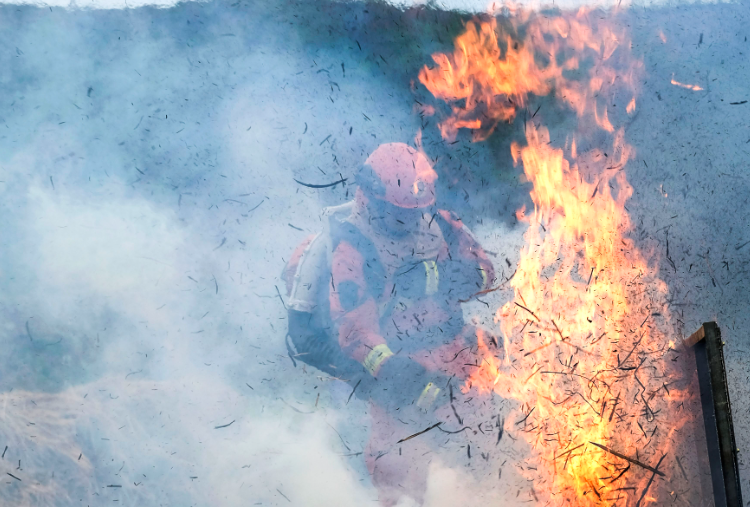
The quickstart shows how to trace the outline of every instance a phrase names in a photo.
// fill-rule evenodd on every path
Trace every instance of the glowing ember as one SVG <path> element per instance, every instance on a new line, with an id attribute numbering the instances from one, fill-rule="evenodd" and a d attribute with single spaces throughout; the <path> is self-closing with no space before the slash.
<path id="1" fill-rule="evenodd" d="M 452 113 L 439 124 L 445 139 L 454 139 L 459 128 L 472 128 L 475 140 L 487 139 L 500 121 L 511 121 L 533 96 L 551 94 L 577 114 L 578 130 L 570 133 L 564 147 L 554 147 L 539 114 L 525 124 L 526 146 L 512 143 L 512 156 L 532 185 L 533 212 L 518 211 L 517 215 L 528 224 L 518 269 L 509 283 L 515 296 L 495 313 L 505 342 L 506 359 L 502 362 L 493 356 L 482 333 L 477 338 L 485 360 L 466 385 L 519 401 L 518 414 L 506 420 L 506 430 L 521 435 L 533 450 L 523 473 L 533 481 L 539 504 L 572 505 L 643 505 L 659 501 L 660 489 L 651 486 L 653 477 L 672 466 L 667 456 L 679 440 L 681 427 L 691 418 L 680 410 L 687 393 L 668 387 L 677 374 L 670 358 L 669 317 L 664 300 L 667 287 L 628 236 L 632 226 L 625 205 L 632 192 L 624 170 L 634 150 L 624 140 L 624 129 L 613 126 L 607 109 L 618 106 L 632 116 L 635 110 L 635 84 L 642 65 L 632 57 L 626 35 L 600 14 L 581 9 L 578 13 L 544 17 L 521 12 L 502 20 L 502 27 L 493 19 L 468 23 L 465 32 L 456 39 L 454 53 L 432 55 L 437 67 L 420 71 L 420 80 L 435 96 L 449 103 Z M 601 131 L 608 133 L 609 145 L 579 151 L 601 137 Z"/>
<path id="2" fill-rule="evenodd" d="M 679 82 L 674 79 L 674 75 L 673 73 L 671 80 L 671 84 L 676 86 L 695 91 L 701 91 L 704 89 L 703 88 L 697 85 L 684 84 L 684 83 Z"/>

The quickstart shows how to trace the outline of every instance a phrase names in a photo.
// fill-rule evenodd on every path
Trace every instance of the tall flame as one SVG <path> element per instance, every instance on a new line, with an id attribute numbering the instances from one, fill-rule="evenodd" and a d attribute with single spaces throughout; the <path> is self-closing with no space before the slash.
<path id="1" fill-rule="evenodd" d="M 548 129 L 538 119 L 525 122 L 526 146 L 512 143 L 512 156 L 532 185 L 533 213 L 517 213 L 528 225 L 517 271 L 509 282 L 515 296 L 495 313 L 505 342 L 505 360 L 495 358 L 482 332 L 478 336 L 480 351 L 486 358 L 465 385 L 520 401 L 517 417 L 507 419 L 506 430 L 520 434 L 533 450 L 532 465 L 523 473 L 534 482 L 541 506 L 553 500 L 556 505 L 643 505 L 657 501 L 657 488 L 649 489 L 653 472 L 616 455 L 626 456 L 653 468 L 670 451 L 688 417 L 680 412 L 685 392 L 667 388 L 676 374 L 674 363 L 662 357 L 674 350 L 668 339 L 670 320 L 664 302 L 667 287 L 628 235 L 632 228 L 625 202 L 633 195 L 624 170 L 634 151 L 625 141 L 624 127 L 615 128 L 608 113 L 612 100 L 628 94 L 621 107 L 629 116 L 635 112 L 635 86 L 642 64 L 632 57 L 625 33 L 604 17 L 583 8 L 576 13 L 545 17 L 520 12 L 503 20 L 503 28 L 492 18 L 468 22 L 464 33 L 456 39 L 454 54 L 434 54 L 435 68 L 423 68 L 418 78 L 436 97 L 450 103 L 451 113 L 439 124 L 444 137 L 452 141 L 460 128 L 472 128 L 475 141 L 486 139 L 501 121 L 511 121 L 520 109 L 528 107 L 530 95 L 552 95 L 576 112 L 578 131 L 570 133 L 565 147 L 552 146 Z M 592 146 L 603 130 L 608 145 L 579 152 L 581 146 Z"/>
<path id="2" fill-rule="evenodd" d="M 502 30 L 499 37 L 495 18 L 480 22 L 468 22 L 464 33 L 457 38 L 453 55 L 434 54 L 435 68 L 422 68 L 418 79 L 436 97 L 452 103 L 452 115 L 440 124 L 442 135 L 452 141 L 460 128 L 474 129 L 474 140 L 484 140 L 489 136 L 499 122 L 514 119 L 517 110 L 527 105 L 529 94 L 546 95 L 554 89 L 557 97 L 573 108 L 579 117 L 592 116 L 597 126 L 609 132 L 614 132 L 606 109 L 600 106 L 597 96 L 605 96 L 617 81 L 632 89 L 640 64 L 631 60 L 628 65 L 617 65 L 621 60 L 630 58 L 629 50 L 619 58 L 612 58 L 624 36 L 616 32 L 612 26 L 597 17 L 594 22 L 589 19 L 589 11 L 582 9 L 574 16 L 547 19 L 542 23 L 534 17 L 524 28 L 525 36 L 523 41 L 515 40 L 512 34 Z M 569 77 L 583 71 L 582 64 L 588 67 L 589 80 L 576 80 Z M 523 16 L 509 20 L 517 25 L 509 27 L 516 33 Z"/>

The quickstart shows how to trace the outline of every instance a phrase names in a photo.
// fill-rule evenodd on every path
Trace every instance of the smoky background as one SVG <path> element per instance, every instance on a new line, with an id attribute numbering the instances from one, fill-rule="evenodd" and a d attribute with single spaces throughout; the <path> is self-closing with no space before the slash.
<path id="1" fill-rule="evenodd" d="M 513 274 L 524 230 L 513 213 L 528 201 L 528 187 L 510 156 L 510 141 L 523 139 L 523 118 L 499 127 L 489 140 L 476 144 L 463 132 L 455 145 L 443 142 L 432 118 L 420 114 L 421 103 L 441 107 L 418 82 L 417 73 L 435 51 L 448 51 L 470 15 L 429 6 L 404 10 L 382 3 L 226 1 L 107 11 L 4 5 L 0 9 L 0 406 L 1 471 L 17 476 L 0 482 L 0 499 L 4 505 L 99 505 L 117 500 L 125 505 L 356 505 L 377 500 L 360 455 L 369 429 L 367 406 L 345 385 L 290 359 L 283 341 L 286 330 L 282 268 L 296 244 L 322 228 L 321 209 L 352 198 L 352 184 L 315 191 L 293 182 L 324 183 L 352 177 L 357 167 L 380 142 L 419 142 L 440 173 L 438 203 L 457 212 L 479 238 L 503 279 Z M 749 341 L 747 336 L 748 186 L 748 113 L 747 4 L 632 7 L 620 13 L 631 26 L 634 51 L 644 59 L 646 77 L 627 139 L 638 153 L 625 169 L 635 194 L 627 206 L 636 225 L 632 236 L 660 260 L 678 333 L 690 334 L 705 320 L 716 319 L 722 328 L 743 478 L 747 486 Z M 528 486 L 472 473 L 480 458 L 461 455 L 460 465 L 432 464 L 428 506 L 529 501 Z M 500 291 L 466 305 L 465 314 L 492 328 L 492 315 L 509 295 Z M 539 98 L 554 144 L 565 139 L 568 113 Z M 510 469 L 521 455 L 508 443 L 493 456 Z M 674 86 L 670 80 L 701 85 L 701 92 Z"/>

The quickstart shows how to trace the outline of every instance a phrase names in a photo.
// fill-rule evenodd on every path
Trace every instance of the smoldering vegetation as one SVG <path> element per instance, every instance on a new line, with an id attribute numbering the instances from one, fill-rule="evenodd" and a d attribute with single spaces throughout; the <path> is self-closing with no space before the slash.
<path id="1" fill-rule="evenodd" d="M 363 158 L 381 142 L 420 140 L 439 173 L 440 206 L 455 210 L 478 235 L 503 278 L 512 274 L 523 239 L 513 212 L 527 201 L 528 190 L 510 156 L 510 141 L 523 139 L 522 117 L 479 144 L 462 134 L 455 145 L 443 144 L 432 117 L 420 115 L 420 103 L 442 108 L 415 79 L 434 51 L 448 51 L 469 15 L 421 7 L 404 11 L 379 3 L 237 1 L 181 4 L 173 8 L 108 11 L 2 6 L 0 68 L 0 392 L 0 449 L 4 449 L 0 498 L 4 504 L 38 506 L 99 505 L 117 500 L 126 505 L 357 505 L 377 499 L 361 458 L 369 429 L 366 403 L 350 395 L 352 387 L 290 360 L 284 342 L 286 322 L 280 271 L 295 245 L 322 226 L 318 210 L 352 197 L 349 184 L 318 190 L 301 187 L 293 179 L 318 184 L 351 177 Z M 647 77 L 628 139 L 639 153 L 627 172 L 636 193 L 628 207 L 637 226 L 633 236 L 664 259 L 662 273 L 672 289 L 674 309 L 687 335 L 703 321 L 716 317 L 725 330 L 732 399 L 738 414 L 747 410 L 746 270 L 747 256 L 747 106 L 747 7 L 740 4 L 649 8 L 634 7 L 620 15 L 630 18 L 635 51 L 645 59 Z M 469 453 L 462 437 L 441 434 L 447 457 L 424 456 L 431 473 L 428 505 L 530 502 L 533 493 L 514 471 L 520 453 L 509 438 Z M 500 291 L 467 306 L 466 313 L 487 326 L 507 294 Z M 565 139 L 566 113 L 540 100 L 555 142 Z M 507 408 L 499 401 L 466 414 L 473 426 L 501 416 Z M 746 450 L 750 436 L 745 418 L 736 417 L 740 449 Z M 703 87 L 699 93 L 671 84 L 671 79 Z"/>

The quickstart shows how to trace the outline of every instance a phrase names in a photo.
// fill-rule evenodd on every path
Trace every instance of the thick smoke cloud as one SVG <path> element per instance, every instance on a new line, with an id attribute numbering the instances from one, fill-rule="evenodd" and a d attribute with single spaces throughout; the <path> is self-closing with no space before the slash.
<path id="1" fill-rule="evenodd" d="M 349 402 L 350 387 L 290 361 L 285 346 L 284 286 L 278 275 L 295 244 L 322 225 L 316 209 L 351 197 L 350 187 L 313 191 L 299 187 L 292 178 L 315 182 L 346 177 L 381 140 L 412 141 L 419 127 L 408 86 L 396 87 L 378 72 L 392 53 L 362 60 L 355 42 L 335 34 L 315 6 L 298 21 L 298 6 L 243 4 L 185 4 L 168 11 L 147 9 L 121 12 L 65 11 L 58 9 L 4 7 L 3 39 L 14 51 L 2 56 L 2 250 L 0 420 L 5 478 L 0 494 L 4 504 L 44 506 L 93 505 L 116 500 L 131 505 L 239 505 L 256 504 L 357 505 L 377 500 L 361 457 L 368 431 L 367 407 L 355 397 Z M 437 473 L 464 483 L 435 462 Z M 442 479 L 431 488 L 440 499 Z M 315 38 L 333 37 L 316 48 Z"/>
<path id="2" fill-rule="evenodd" d="M 2 439 L 7 476 L 0 495 L 6 505 L 84 505 L 116 500 L 132 505 L 240 505 L 315 498 L 310 505 L 357 504 L 374 499 L 372 488 L 349 471 L 347 449 L 335 433 L 341 418 L 325 383 L 293 369 L 283 347 L 284 311 L 275 291 L 283 258 L 303 235 L 286 224 L 315 228 L 311 214 L 301 220 L 296 210 L 318 206 L 315 195 L 297 194 L 290 176 L 303 159 L 280 154 L 294 118 L 295 142 L 307 123 L 319 133 L 328 126 L 309 111 L 316 95 L 288 82 L 289 98 L 276 95 L 284 77 L 301 72 L 300 82 L 328 85 L 297 42 L 274 29 L 262 29 L 272 12 L 233 21 L 231 7 L 198 5 L 166 12 L 89 13 L 29 8 L 5 8 L 3 38 L 17 48 L 3 63 L 3 92 L 2 230 Z M 319 146 L 309 133 L 305 145 Z M 316 392 L 323 393 L 313 414 Z"/>

